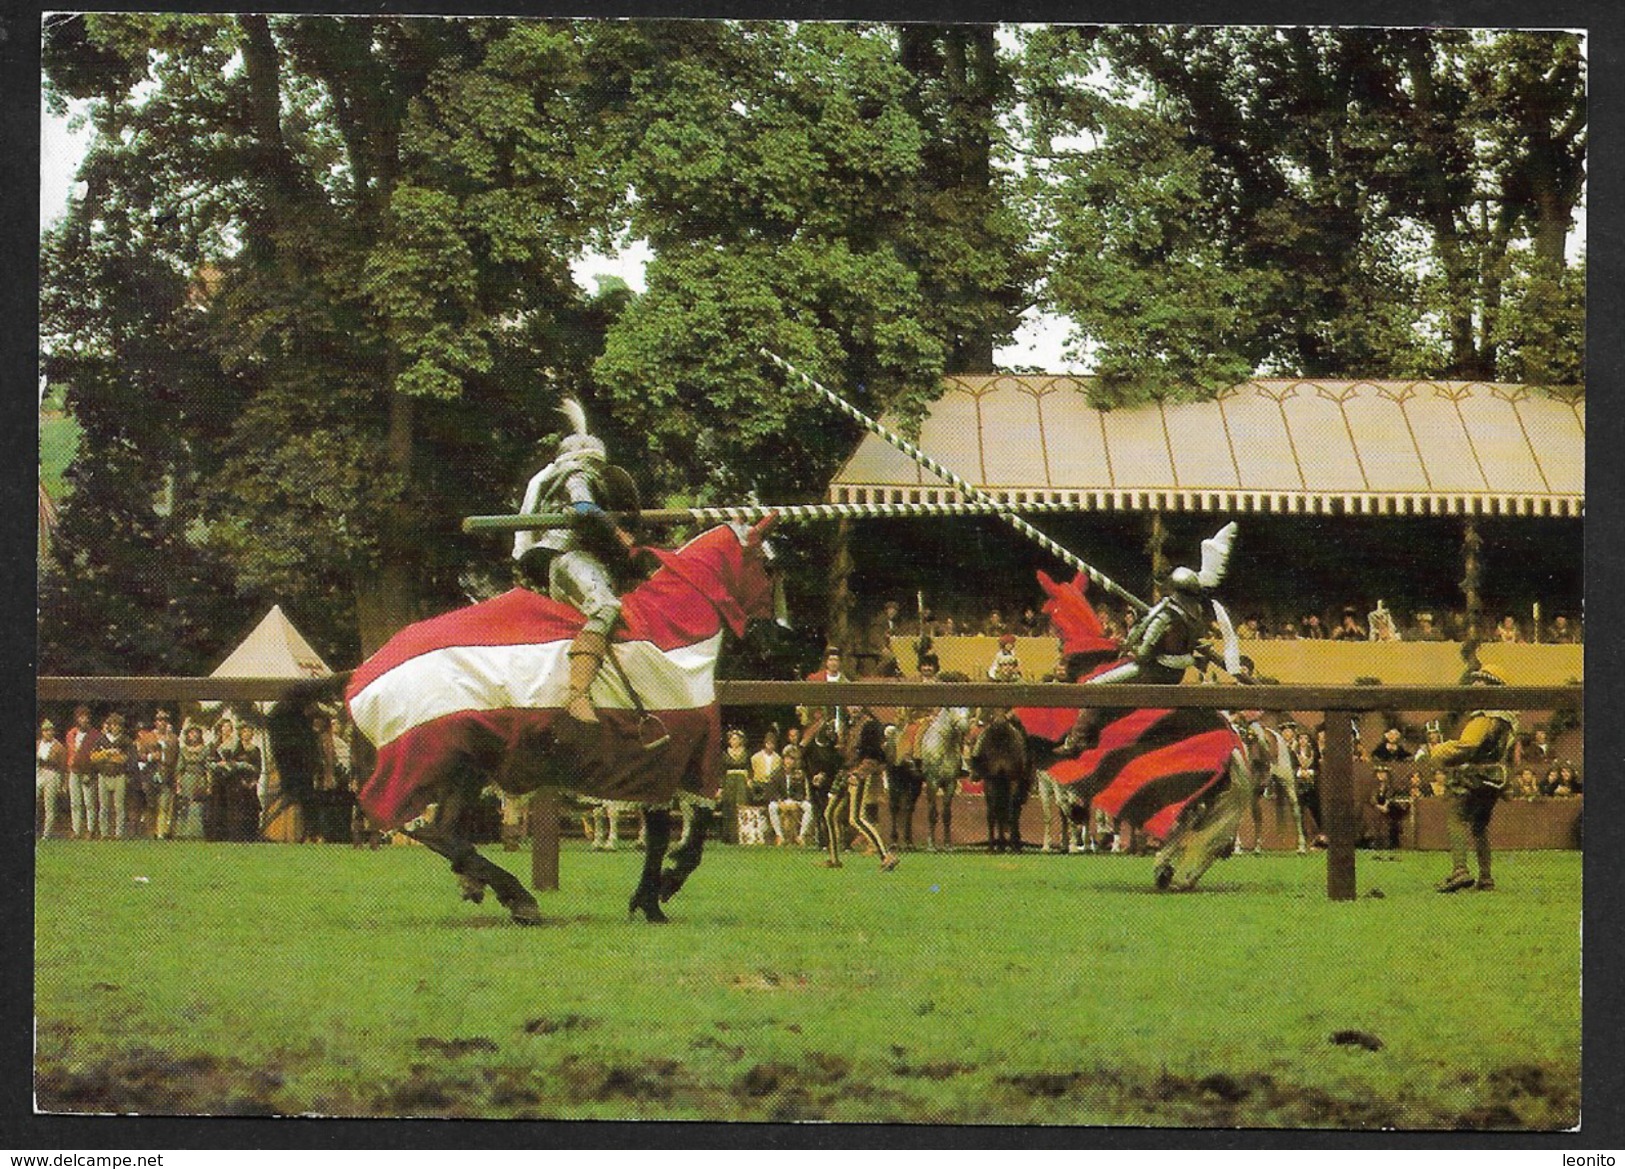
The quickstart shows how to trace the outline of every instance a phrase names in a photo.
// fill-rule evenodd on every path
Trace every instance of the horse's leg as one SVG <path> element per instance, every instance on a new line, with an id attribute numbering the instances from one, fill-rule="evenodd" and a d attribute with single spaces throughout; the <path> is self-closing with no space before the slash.
<path id="1" fill-rule="evenodd" d="M 1052 790 L 1052 784 L 1045 773 L 1040 772 L 1037 778 L 1042 814 L 1043 832 L 1042 853 L 1052 853 L 1052 814 L 1059 810 L 1059 794 Z M 1066 850 L 1066 822 L 1063 814 L 1060 822 L 1062 851 Z"/>
<path id="2" fill-rule="evenodd" d="M 927 779 L 925 787 L 925 796 L 927 803 L 928 824 L 927 841 L 927 849 L 934 852 L 937 846 L 936 840 L 939 816 L 938 802 L 940 791 L 938 786 L 934 781 Z"/>
<path id="3" fill-rule="evenodd" d="M 670 864 L 660 874 L 660 902 L 668 901 L 679 892 L 689 875 L 700 866 L 707 831 L 716 818 L 716 812 L 710 807 L 695 800 L 684 804 L 685 814 L 692 808 L 692 817 L 684 840 L 670 854 Z"/>
<path id="4" fill-rule="evenodd" d="M 429 822 L 420 828 L 409 830 L 407 834 L 448 859 L 467 900 L 482 901 L 484 887 L 488 885 L 516 922 L 527 925 L 540 923 L 542 918 L 535 900 L 519 881 L 505 870 L 484 858 L 458 830 L 457 825 L 464 806 L 463 794 L 452 790 L 441 800 Z"/>
<path id="5" fill-rule="evenodd" d="M 987 850 L 990 854 L 999 852 L 1000 836 L 999 829 L 1002 794 L 999 781 L 987 776 L 983 781 L 984 791 L 984 802 L 988 833 Z"/>
<path id="6" fill-rule="evenodd" d="M 663 924 L 669 920 L 660 907 L 662 887 L 662 867 L 670 841 L 671 829 L 671 811 L 666 808 L 650 808 L 645 810 L 644 819 L 646 841 L 644 859 L 640 880 L 629 900 L 629 917 L 634 917 L 640 909 L 649 923 Z"/>
<path id="7" fill-rule="evenodd" d="M 1307 844 L 1302 807 L 1300 803 L 1295 774 L 1285 781 L 1285 785 L 1293 822 L 1296 829 L 1298 844 L 1297 850 L 1300 855 L 1305 855 L 1307 851 Z"/>
<path id="8" fill-rule="evenodd" d="M 938 788 L 938 794 L 941 800 L 942 846 L 945 852 L 952 852 L 951 819 L 952 802 L 957 786 L 957 781 L 950 781 L 949 783 Z"/>
<path id="9" fill-rule="evenodd" d="M 905 799 L 903 772 L 899 769 L 889 775 L 890 782 L 887 792 L 887 801 L 889 817 L 888 831 L 890 844 L 894 850 L 899 847 L 901 836 L 900 818 Z"/>

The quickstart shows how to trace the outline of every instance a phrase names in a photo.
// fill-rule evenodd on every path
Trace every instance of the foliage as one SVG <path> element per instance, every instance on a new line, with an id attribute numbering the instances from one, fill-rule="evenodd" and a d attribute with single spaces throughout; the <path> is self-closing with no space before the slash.
<path id="1" fill-rule="evenodd" d="M 1446 863 L 1439 853 L 1360 854 L 1360 901 L 1327 903 L 1323 858 L 1237 856 L 1214 867 L 1195 894 L 1152 896 L 1149 858 L 909 854 L 895 873 L 880 874 L 871 857 L 827 873 L 809 851 L 717 846 L 672 905 L 669 929 L 629 927 L 622 909 L 642 855 L 592 853 L 577 839 L 563 847 L 561 892 L 541 895 L 548 926 L 522 932 L 498 906 L 461 903 L 444 861 L 413 845 L 360 853 L 346 846 L 51 842 L 39 848 L 35 947 L 36 1091 L 43 1110 L 285 1114 L 1405 1129 L 1567 1128 L 1579 1120 L 1581 855 L 1576 851 L 1499 854 L 1499 892 L 1442 898 L 1431 890 Z M 1377 1036 L 1379 1052 L 1330 1042 L 1343 1029 Z M 980 807 L 960 796 L 955 819 L 979 820 Z M 520 872 L 528 855 L 491 853 Z"/>
<path id="2" fill-rule="evenodd" d="M 1539 279 L 1558 286 L 1571 215 L 1584 190 L 1584 63 L 1573 35 L 1382 29 L 1117 27 L 1035 30 L 1027 37 L 1022 84 L 1033 112 L 1026 136 L 1045 177 L 1030 190 L 1056 255 L 1046 278 L 1047 302 L 1078 322 L 1078 342 L 1096 357 L 1111 402 L 1173 394 L 1201 395 L 1254 372 L 1323 376 L 1507 377 L 1497 364 L 1498 347 L 1550 352 L 1556 338 L 1581 332 L 1576 301 L 1511 287 L 1521 240 L 1549 267 Z M 1508 314 L 1504 298 L 1523 292 L 1519 307 Z"/>

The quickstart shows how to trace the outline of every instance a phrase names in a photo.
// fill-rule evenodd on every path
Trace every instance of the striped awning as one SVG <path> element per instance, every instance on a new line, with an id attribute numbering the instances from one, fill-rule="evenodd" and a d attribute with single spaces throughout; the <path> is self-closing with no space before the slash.
<path id="1" fill-rule="evenodd" d="M 1002 502 L 1052 504 L 1078 510 L 1257 511 L 1318 514 L 1443 514 L 1581 516 L 1584 502 L 1584 394 L 1579 389 L 1566 392 L 1485 382 L 1259 379 L 1233 386 L 1212 400 L 1103 411 L 1088 404 L 1086 377 L 1063 375 L 950 376 L 921 426 L 918 447 Z M 946 502 L 959 494 L 880 439 L 869 434 L 828 487 L 831 502 Z"/>

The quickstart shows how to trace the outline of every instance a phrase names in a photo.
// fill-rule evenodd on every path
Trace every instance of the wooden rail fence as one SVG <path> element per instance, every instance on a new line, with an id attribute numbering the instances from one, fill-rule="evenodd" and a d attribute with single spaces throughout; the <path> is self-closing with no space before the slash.
<path id="1" fill-rule="evenodd" d="M 1203 708 L 1233 710 L 1322 711 L 1327 735 L 1320 779 L 1327 843 L 1327 893 L 1331 900 L 1350 900 L 1356 897 L 1355 846 L 1359 822 L 1354 796 L 1352 719 L 1359 713 L 1373 711 L 1468 711 L 1488 706 L 1513 710 L 1577 710 L 1583 706 L 1584 685 L 1480 688 L 1455 686 L 1186 685 L 1123 685 L 1090 686 L 1014 683 L 918 683 L 875 681 L 829 683 L 758 680 L 718 680 L 715 689 L 723 707 L 859 704 L 878 706 L 995 706 Z M 285 692 L 291 680 L 267 678 L 42 676 L 37 679 L 38 702 L 103 701 L 273 701 Z M 533 815 L 533 884 L 544 889 L 558 888 L 558 817 L 537 806 Z"/>

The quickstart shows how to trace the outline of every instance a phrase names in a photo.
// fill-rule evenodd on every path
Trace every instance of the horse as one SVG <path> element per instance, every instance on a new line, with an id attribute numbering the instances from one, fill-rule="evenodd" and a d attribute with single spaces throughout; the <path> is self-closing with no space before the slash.
<path id="1" fill-rule="evenodd" d="M 901 816 L 907 843 L 912 845 L 912 823 L 915 804 L 921 792 L 926 793 L 928 808 L 927 848 L 935 852 L 940 819 L 942 848 L 946 851 L 951 847 L 951 820 L 952 800 L 963 772 L 963 749 L 972 724 L 969 707 L 942 707 L 926 718 L 917 733 L 906 738 L 901 732 L 897 737 L 895 757 L 891 764 L 893 843 L 896 843 L 896 826 Z M 943 682 L 965 682 L 969 680 L 963 673 L 950 672 L 940 676 Z M 900 810 L 898 793 L 901 788 L 907 806 Z"/>
<path id="2" fill-rule="evenodd" d="M 1033 782 L 1033 771 L 1028 754 L 1026 735 L 1008 711 L 1000 709 L 986 720 L 971 755 L 971 776 L 983 783 L 988 829 L 988 852 L 1020 852 L 1022 845 L 1019 820 Z"/>
<path id="3" fill-rule="evenodd" d="M 1057 758 L 1046 769 L 1077 811 L 1094 807 L 1162 841 L 1153 870 L 1158 889 L 1191 889 L 1220 853 L 1234 847 L 1234 836 L 1244 805 L 1254 790 L 1252 775 L 1234 727 L 1222 713 L 1198 709 L 1103 709 L 1021 708 L 1015 715 L 1029 735 L 1054 745 Z M 1083 576 L 1064 586 L 1039 573 L 1040 584 L 1050 596 L 1044 609 L 1061 635 L 1069 680 L 1083 684 L 1112 670 L 1122 661 L 1121 641 L 1107 636 L 1083 593 Z"/>
<path id="4" fill-rule="evenodd" d="M 774 615 L 775 586 L 766 538 L 776 516 L 754 525 L 719 525 L 672 552 L 650 548 L 660 568 L 625 596 L 608 661 L 591 688 L 598 722 L 581 724 L 562 715 L 568 675 L 567 651 L 584 618 L 568 606 L 523 588 L 404 628 L 352 673 L 344 692 L 354 724 L 377 748 L 377 766 L 357 796 L 370 821 L 385 829 L 402 828 L 434 804 L 433 812 L 408 834 L 448 860 L 464 898 L 478 904 L 489 887 L 516 923 L 533 926 L 542 920 L 535 899 L 513 875 L 480 855 L 468 838 L 464 817 L 485 782 L 517 796 L 547 785 L 609 800 L 635 802 L 645 809 L 646 850 L 640 878 L 628 904 L 628 914 L 656 924 L 669 920 L 662 909 L 699 866 L 711 813 L 703 801 L 686 840 L 668 855 L 674 806 L 714 791 L 722 738 L 714 675 L 725 632 L 741 637 L 750 619 Z M 297 683 L 273 709 L 273 748 L 291 800 L 310 784 L 310 743 L 296 732 L 306 704 L 342 682 Z"/>
<path id="5" fill-rule="evenodd" d="M 1243 717 L 1235 720 L 1253 775 L 1254 797 L 1250 806 L 1254 843 L 1253 854 L 1261 852 L 1261 805 L 1263 797 L 1273 793 L 1278 805 L 1283 796 L 1290 806 L 1292 819 L 1297 831 L 1299 854 L 1307 854 L 1307 840 L 1297 784 L 1297 762 L 1292 746 L 1280 731 L 1263 725 L 1257 720 Z M 1240 850 L 1240 831 L 1239 826 L 1235 846 Z"/>

